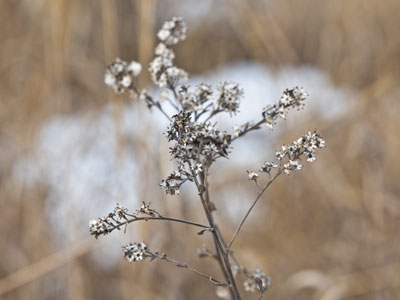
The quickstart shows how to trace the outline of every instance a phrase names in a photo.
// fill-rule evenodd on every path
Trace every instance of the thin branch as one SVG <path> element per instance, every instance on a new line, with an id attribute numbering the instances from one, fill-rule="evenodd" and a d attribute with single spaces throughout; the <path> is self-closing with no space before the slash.
<path id="1" fill-rule="evenodd" d="M 282 172 L 280 169 L 268 182 L 259 193 L 254 201 L 250 207 L 241 221 L 239 225 L 235 231 L 231 240 L 229 244 L 228 245 L 228 249 L 230 249 L 243 225 L 245 222 L 250 213 L 258 201 L 266 190 L 272 183 Z"/>
<path id="2" fill-rule="evenodd" d="M 146 94 L 146 98 L 148 99 L 151 104 L 151 105 L 156 106 L 159 110 L 169 121 L 170 122 L 172 122 L 172 120 L 169 115 L 165 112 L 161 105 L 159 101 L 154 101 L 154 100 L 151 96 Z M 139 97 L 141 93 L 140 92 L 132 83 L 132 89 L 136 94 L 137 97 Z"/>
<path id="3" fill-rule="evenodd" d="M 212 106 L 213 104 L 212 102 L 210 103 L 205 107 L 203 109 L 198 115 L 196 110 L 195 114 L 196 112 L 196 115 L 195 120 L 197 121 L 202 115 L 208 111 L 208 108 Z"/>
<path id="4" fill-rule="evenodd" d="M 180 101 L 179 102 L 179 97 L 173 84 L 169 84 L 168 87 L 173 93 L 175 99 L 177 104 L 179 105 Z M 177 105 L 174 105 L 174 106 L 177 110 L 179 113 L 179 109 Z"/>
<path id="5" fill-rule="evenodd" d="M 160 111 L 169 121 L 170 122 L 172 122 L 172 120 L 169 116 L 163 109 L 161 106 L 160 102 L 154 102 L 154 104 Z"/>
<path id="6" fill-rule="evenodd" d="M 198 223 L 185 220 L 172 218 L 168 217 L 135 217 L 135 218 L 127 220 L 116 225 L 109 223 L 110 228 L 107 229 L 111 230 L 108 232 L 110 232 L 123 226 L 137 221 L 145 221 L 162 220 L 180 223 L 184 223 L 185 224 L 199 227 L 212 231 L 213 229 L 209 226 L 208 226 Z"/>
<path id="7" fill-rule="evenodd" d="M 223 246 L 215 230 L 212 231 L 215 249 L 216 250 L 217 260 L 219 264 L 225 279 L 228 283 L 229 290 L 232 297 L 232 299 L 240 299 L 240 295 L 237 289 L 236 285 L 233 284 L 234 279 L 231 272 L 228 272 L 228 269 L 230 269 L 230 265 L 226 263 L 225 251 Z M 202 205 L 207 218 L 210 225 L 213 229 L 216 227 L 214 223 L 213 217 L 209 209 L 209 201 L 206 201 L 203 194 L 205 189 L 204 185 L 199 183 L 196 176 L 192 170 L 193 180 L 198 190 Z M 206 173 L 206 169 L 202 172 Z M 190 163 L 188 161 L 191 171 Z"/>
<path id="8" fill-rule="evenodd" d="M 265 119 L 262 119 L 253 125 L 249 127 L 238 135 L 238 136 L 232 138 L 232 142 L 233 141 L 239 138 L 240 137 L 244 136 L 246 134 L 251 131 L 259 129 L 261 124 L 265 123 Z"/>
<path id="9" fill-rule="evenodd" d="M 212 113 L 205 119 L 204 123 L 205 123 L 211 119 L 213 117 L 219 113 L 223 111 L 224 110 L 220 110 L 216 109 L 218 110 L 212 111 Z"/>
<path id="10" fill-rule="evenodd" d="M 196 269 L 189 266 L 185 263 L 182 263 L 175 260 L 169 257 L 164 253 L 163 254 L 155 253 L 150 253 L 155 256 L 150 258 L 157 258 L 165 261 L 170 263 L 174 263 L 177 267 L 185 268 L 193 272 L 202 277 L 207 279 L 213 284 L 217 286 L 228 286 L 227 282 L 225 281 L 218 280 Z"/>
<path id="11" fill-rule="evenodd" d="M 179 112 L 179 110 L 178 106 L 174 103 L 172 101 L 170 98 L 166 98 L 166 99 L 171 106 L 178 112 Z"/>
<path id="12" fill-rule="evenodd" d="M 194 180 L 199 192 L 199 195 L 203 204 L 204 209 L 210 225 L 214 229 L 212 233 L 214 237 L 215 245 L 218 256 L 218 260 L 220 264 L 221 268 L 226 274 L 229 284 L 229 288 L 233 299 L 241 299 L 240 293 L 231 269 L 231 265 L 229 260 L 229 256 L 223 244 L 223 240 L 222 236 L 218 234 L 216 230 L 217 226 L 214 221 L 212 213 L 210 210 L 210 199 L 208 187 L 207 175 L 208 171 L 206 166 L 200 176 L 201 183 L 199 183 L 194 175 Z"/>

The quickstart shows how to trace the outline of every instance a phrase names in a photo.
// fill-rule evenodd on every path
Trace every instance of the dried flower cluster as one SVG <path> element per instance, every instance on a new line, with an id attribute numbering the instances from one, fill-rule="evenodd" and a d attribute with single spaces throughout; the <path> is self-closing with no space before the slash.
<path id="1" fill-rule="evenodd" d="M 266 274 L 266 273 L 259 269 L 252 271 L 247 270 L 247 269 L 236 264 L 236 258 L 234 263 L 232 263 L 232 268 L 235 279 L 242 275 L 245 277 L 243 284 L 245 291 L 253 293 L 258 292 L 258 299 L 261 299 L 263 295 L 266 291 L 269 286 L 270 286 L 271 282 L 270 278 Z M 220 298 L 229 298 L 226 288 L 220 288 L 217 293 L 220 295 Z M 207 257 L 211 255 L 208 249 L 200 248 L 201 254 L 205 253 L 205 255 L 198 257 Z"/>
<path id="2" fill-rule="evenodd" d="M 205 84 L 201 84 L 191 93 L 189 86 L 181 86 L 178 96 L 178 101 L 177 105 L 183 109 L 180 112 L 172 117 L 172 121 L 168 129 L 165 134 L 170 142 L 174 141 L 175 145 L 169 149 L 172 157 L 177 160 L 179 167 L 164 180 L 160 184 L 167 194 L 175 195 L 179 194 L 179 189 L 184 182 L 191 181 L 193 177 L 203 171 L 204 167 L 209 167 L 213 161 L 219 157 L 227 157 L 232 140 L 232 135 L 217 129 L 216 124 L 212 124 L 209 120 L 218 113 L 223 112 L 236 113 L 238 109 L 243 92 L 237 83 L 229 82 L 225 82 L 219 87 L 215 97 L 210 85 Z M 204 121 L 200 121 L 200 117 L 204 115 L 207 117 Z"/>
<path id="3" fill-rule="evenodd" d="M 182 85 L 179 90 L 178 99 L 184 111 L 199 111 L 204 109 L 206 102 L 210 101 L 213 93 L 211 86 L 207 84 L 201 83 L 203 84 L 198 85 L 195 91 L 191 92 L 188 86 Z"/>
<path id="4" fill-rule="evenodd" d="M 152 81 L 160 87 L 175 87 L 180 82 L 186 80 L 188 76 L 186 72 L 173 65 L 173 60 L 175 55 L 171 47 L 186 38 L 187 27 L 182 18 L 178 18 L 174 17 L 171 21 L 165 22 L 162 28 L 157 35 L 160 41 L 155 50 L 156 57 L 154 59 L 150 64 L 149 70 L 150 72 Z"/>
<path id="5" fill-rule="evenodd" d="M 259 298 L 261 298 L 263 294 L 266 290 L 270 284 L 270 279 L 264 272 L 259 269 L 256 269 L 253 273 L 245 272 L 245 274 L 247 278 L 244 283 L 245 290 L 250 292 L 254 292 L 258 291 L 259 295 Z"/>
<path id="6" fill-rule="evenodd" d="M 154 209 L 150 208 L 150 204 L 143 203 L 140 208 L 133 213 L 129 213 L 128 209 L 123 207 L 119 204 L 117 204 L 113 211 L 105 217 L 98 218 L 97 220 L 91 220 L 89 223 L 89 228 L 90 234 L 95 236 L 97 238 L 101 235 L 106 235 L 116 229 L 120 229 L 121 226 L 134 221 L 139 220 L 146 219 L 147 217 L 162 218 L 162 216 Z"/>
<path id="7" fill-rule="evenodd" d="M 117 204 L 113 212 L 109 213 L 106 217 L 98 218 L 98 220 L 91 220 L 89 223 L 89 228 L 90 234 L 95 236 L 97 239 L 99 235 L 105 235 L 109 233 L 113 230 L 114 230 L 116 225 L 120 224 L 123 219 L 127 220 L 126 219 L 126 214 L 128 210 Z"/>
<path id="8" fill-rule="evenodd" d="M 191 267 L 185 263 L 183 263 L 171 258 L 165 253 L 159 253 L 158 251 L 152 252 L 144 242 L 140 243 L 131 243 L 127 245 L 122 247 L 123 255 L 126 260 L 130 262 L 136 262 L 141 261 L 148 258 L 152 261 L 158 259 L 171 263 L 178 267 L 187 269 L 197 274 L 198 275 L 207 279 L 213 284 L 217 286 L 227 286 L 226 282 L 218 280 Z"/>
<path id="9" fill-rule="evenodd" d="M 122 247 L 123 253 L 124 258 L 130 262 L 134 262 L 143 260 L 146 256 L 146 251 L 148 251 L 147 245 L 143 242 L 139 243 L 131 243 L 128 245 Z"/>
<path id="10" fill-rule="evenodd" d="M 218 107 L 213 111 L 227 111 L 233 113 L 237 113 L 240 103 L 240 98 L 242 97 L 243 93 L 238 84 L 233 82 L 224 82 L 219 88 Z"/>
<path id="11" fill-rule="evenodd" d="M 166 253 L 152 252 L 145 243 L 132 243 L 122 247 L 124 258 L 132 263 L 147 258 L 151 260 L 158 259 L 173 263 L 179 267 L 185 268 L 207 279 L 219 288 L 217 292 L 236 300 L 242 299 L 236 282 L 238 273 L 244 275 L 245 279 L 243 283 L 246 291 L 257 292 L 260 300 L 270 284 L 270 278 L 260 269 L 250 272 L 245 268 L 240 266 L 232 250 L 232 246 L 247 218 L 258 201 L 273 181 L 283 173 L 288 173 L 302 169 L 301 159 L 311 162 L 315 161 L 315 150 L 325 146 L 325 141 L 315 132 L 310 132 L 277 151 L 274 162 L 265 162 L 258 171 L 247 171 L 249 180 L 253 180 L 259 189 L 258 195 L 240 222 L 229 243 L 225 240 L 214 219 L 213 212 L 216 208 L 210 198 L 208 178 L 211 166 L 216 159 L 229 156 L 234 141 L 252 131 L 260 129 L 263 123 L 272 129 L 279 118 L 285 119 L 289 111 L 294 108 L 301 109 L 304 105 L 307 94 L 303 89 L 297 87 L 285 90 L 282 96 L 276 104 L 264 108 L 260 118 L 257 122 L 250 121 L 234 128 L 232 133 L 219 130 L 216 123 L 210 120 L 219 113 L 226 112 L 231 116 L 238 113 L 243 91 L 237 83 L 225 82 L 214 88 L 210 85 L 203 83 L 193 88 L 182 83 L 187 77 L 187 73 L 172 64 L 175 57 L 172 47 L 186 38 L 187 27 L 182 18 L 175 18 L 165 23 L 157 35 L 159 42 L 155 50 L 155 57 L 148 68 L 153 82 L 162 89 L 162 100 L 156 100 L 145 90 L 140 91 L 136 88 L 133 79 L 141 72 L 141 65 L 136 62 L 128 63 L 118 59 L 107 68 L 104 81 L 117 93 L 129 92 L 146 103 L 149 108 L 155 107 L 171 122 L 165 134 L 171 145 L 170 154 L 177 164 L 177 169 L 161 182 L 160 186 L 167 194 L 177 195 L 181 186 L 186 182 L 191 182 L 195 185 L 208 222 L 206 225 L 190 221 L 163 216 L 144 202 L 139 209 L 131 213 L 125 208 L 117 204 L 114 210 L 105 217 L 90 221 L 89 226 L 90 233 L 97 238 L 101 235 L 105 235 L 116 229 L 126 228 L 129 223 L 140 221 L 160 220 L 181 223 L 201 228 L 200 234 L 209 233 L 213 239 L 215 250 L 208 250 L 205 246 L 197 251 L 198 257 L 211 257 L 218 261 L 224 280 L 218 280 L 171 258 Z M 257 181 L 261 174 L 268 175 L 268 182 L 260 188 Z M 169 105 L 176 111 L 172 116 L 166 112 L 163 105 Z"/>
<path id="12" fill-rule="evenodd" d="M 216 114 L 221 112 L 237 113 L 243 93 L 243 92 L 238 83 L 232 82 L 224 82 L 217 87 L 216 91 L 213 91 L 211 85 L 203 83 L 197 86 L 194 91 L 191 91 L 189 86 L 181 85 L 178 95 L 179 104 L 182 108 L 183 111 L 190 111 L 194 112 L 194 118 L 197 122 L 202 115 L 208 114 L 207 119 L 209 119 Z"/>
<path id="13" fill-rule="evenodd" d="M 285 119 L 290 109 L 295 108 L 300 109 L 304 107 L 304 101 L 308 95 L 302 88 L 296 87 L 292 89 L 286 89 L 283 94 L 278 103 L 265 107 L 262 114 L 266 124 L 272 129 L 276 123 L 278 117 Z"/>
<path id="14" fill-rule="evenodd" d="M 178 189 L 185 181 L 190 180 L 195 176 L 202 172 L 204 166 L 208 167 L 217 157 L 227 157 L 231 141 L 231 135 L 218 130 L 215 125 L 208 122 L 195 122 L 192 116 L 192 112 L 186 112 L 182 111 L 172 117 L 172 123 L 165 134 L 169 141 L 174 141 L 175 143 L 170 149 L 171 156 L 176 159 L 179 165 L 179 169 L 171 174 L 167 179 L 162 181 L 161 185 L 168 193 L 173 195 L 178 194 Z M 185 170 L 185 162 L 188 167 Z"/>
<path id="15" fill-rule="evenodd" d="M 320 149 L 325 147 L 325 141 L 320 137 L 318 133 L 314 132 L 308 132 L 307 134 L 299 138 L 288 145 L 282 145 L 281 150 L 275 152 L 276 163 L 269 162 L 265 162 L 259 171 L 260 172 L 251 171 L 247 171 L 248 173 L 248 179 L 256 181 L 258 178 L 261 172 L 266 173 L 270 176 L 273 169 L 277 169 L 279 172 L 283 172 L 289 175 L 291 171 L 297 171 L 301 170 L 303 166 L 300 162 L 302 157 L 306 159 L 307 162 L 314 162 L 316 159 L 315 154 L 315 150 L 319 148 Z"/>
<path id="16" fill-rule="evenodd" d="M 300 160 L 303 155 L 307 162 L 311 162 L 315 161 L 315 150 L 318 148 L 325 148 L 325 141 L 315 132 L 307 132 L 309 133 L 292 142 L 292 144 L 282 146 L 281 151 L 277 151 L 275 155 L 277 160 L 282 164 L 285 158 L 287 159 L 287 162 L 283 164 L 283 169 L 286 174 L 288 174 L 292 171 L 297 171 L 302 169 L 302 165 L 300 164 Z"/>
<path id="17" fill-rule="evenodd" d="M 168 21 L 164 23 L 161 29 L 158 33 L 157 36 L 161 42 L 168 46 L 176 45 L 178 42 L 182 41 L 186 38 L 187 28 L 186 24 L 183 19 L 182 17 L 173 17 L 172 20 Z"/>
<path id="18" fill-rule="evenodd" d="M 129 63 L 118 58 L 106 69 L 106 72 L 104 78 L 105 84 L 109 86 L 113 89 L 115 93 L 120 94 L 133 90 L 133 78 L 139 75 L 142 69 L 141 64 L 135 61 Z"/>

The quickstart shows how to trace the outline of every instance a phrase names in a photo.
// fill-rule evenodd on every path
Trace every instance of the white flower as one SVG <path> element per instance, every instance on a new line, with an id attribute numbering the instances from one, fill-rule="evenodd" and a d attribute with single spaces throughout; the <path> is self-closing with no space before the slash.
<path id="1" fill-rule="evenodd" d="M 203 171 L 203 167 L 201 163 L 200 163 L 196 164 L 197 165 L 191 167 L 194 173 L 197 175 L 201 172 Z"/>
<path id="2" fill-rule="evenodd" d="M 285 105 L 289 104 L 291 99 L 288 94 L 283 94 L 280 100 L 281 103 Z"/>
<path id="3" fill-rule="evenodd" d="M 260 175 L 256 172 L 252 171 L 247 171 L 248 173 L 248 179 L 251 180 L 257 180 L 259 176 Z"/>
<path id="4" fill-rule="evenodd" d="M 95 220 L 91 220 L 89 223 L 89 227 L 94 227 L 98 225 L 99 223 L 99 221 L 94 219 Z"/>
<path id="5" fill-rule="evenodd" d="M 294 142 L 293 144 L 288 146 L 288 150 L 290 154 L 294 154 L 297 150 L 298 148 Z"/>
<path id="6" fill-rule="evenodd" d="M 320 148 L 324 148 L 325 146 L 325 140 L 324 140 L 321 138 L 319 138 L 318 141 L 319 142 L 318 147 Z"/>
<path id="7" fill-rule="evenodd" d="M 312 162 L 316 160 L 315 155 L 315 153 L 313 152 L 304 152 L 304 154 L 306 157 L 307 162 Z"/>
<path id="8" fill-rule="evenodd" d="M 135 61 L 132 61 L 127 68 L 128 72 L 131 72 L 133 76 L 138 76 L 141 72 L 142 68 L 141 64 Z"/>
<path id="9" fill-rule="evenodd" d="M 174 52 L 163 43 L 159 43 L 155 49 L 155 54 L 158 56 L 160 56 L 170 60 L 172 60 L 176 57 L 175 56 Z"/>
<path id="10" fill-rule="evenodd" d="M 130 86 L 132 82 L 132 80 L 130 76 L 128 75 L 124 75 L 126 76 L 123 76 L 121 81 L 121 85 L 126 88 Z"/>
<path id="11" fill-rule="evenodd" d="M 115 84 L 116 80 L 115 76 L 109 72 L 108 71 L 105 73 L 104 80 L 105 84 L 109 86 L 113 86 Z"/>
<path id="12" fill-rule="evenodd" d="M 290 167 L 289 163 L 287 163 L 283 165 L 283 169 L 284 173 L 289 175 L 290 173 Z"/>
<path id="13" fill-rule="evenodd" d="M 254 282 L 255 281 L 250 278 L 248 278 L 244 283 L 244 285 L 245 291 L 250 292 L 256 292 L 256 286 Z"/>
<path id="14" fill-rule="evenodd" d="M 284 154 L 282 152 L 278 151 L 276 151 L 275 155 L 278 160 L 282 160 L 284 158 Z"/>
<path id="15" fill-rule="evenodd" d="M 289 163 L 291 167 L 291 169 L 297 171 L 302 169 L 302 165 L 296 160 L 292 161 L 291 159 L 289 162 Z"/>
<path id="16" fill-rule="evenodd" d="M 316 135 L 315 133 L 311 133 L 310 130 L 305 136 L 305 137 L 308 141 L 313 140 L 315 139 Z"/>
<path id="17" fill-rule="evenodd" d="M 170 31 L 167 29 L 162 29 L 158 32 L 157 37 L 162 41 L 163 41 L 167 39 L 170 35 Z"/>
<path id="18" fill-rule="evenodd" d="M 261 170 L 262 171 L 268 173 L 273 169 L 271 168 L 277 168 L 278 166 L 279 165 L 269 162 L 265 162 L 262 167 Z"/>
<path id="19" fill-rule="evenodd" d="M 239 137 L 239 136 L 241 132 L 240 127 L 236 126 L 233 128 L 234 132 L 233 136 L 235 137 Z"/>

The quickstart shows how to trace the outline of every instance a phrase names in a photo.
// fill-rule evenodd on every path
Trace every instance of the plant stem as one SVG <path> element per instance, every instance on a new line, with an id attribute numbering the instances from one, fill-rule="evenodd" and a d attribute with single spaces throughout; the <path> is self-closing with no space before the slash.
<path id="1" fill-rule="evenodd" d="M 174 263 L 177 267 L 185 268 L 207 279 L 213 284 L 219 286 L 228 286 L 227 282 L 219 280 L 216 279 L 196 269 L 189 266 L 185 263 L 180 262 L 173 259 L 169 257 L 165 254 L 154 253 L 150 252 L 151 256 L 150 256 L 152 259 L 157 258 L 163 260 L 170 263 Z"/>
<path id="2" fill-rule="evenodd" d="M 228 245 L 228 249 L 230 249 L 235 240 L 238 235 L 238 234 L 246 220 L 252 210 L 258 201 L 266 190 L 272 183 L 282 172 L 280 169 L 268 182 L 259 193 L 254 201 L 250 207 L 241 221 L 239 225 L 235 231 L 231 240 Z"/>
<path id="3" fill-rule="evenodd" d="M 245 131 L 241 132 L 238 136 L 232 138 L 232 142 L 233 141 L 253 130 L 256 130 L 260 128 L 260 125 L 264 123 L 266 121 L 263 119 L 261 120 L 250 127 L 248 127 Z"/>
<path id="4" fill-rule="evenodd" d="M 127 220 L 116 225 L 111 225 L 110 223 L 111 229 L 111 231 L 115 229 L 118 229 L 123 226 L 127 224 L 132 223 L 138 221 L 146 221 L 161 220 L 174 222 L 183 223 L 189 225 L 200 227 L 211 231 L 214 229 L 209 226 L 198 223 L 185 220 L 167 217 L 163 217 L 159 216 L 161 217 L 135 217 L 131 219 Z"/>
<path id="5" fill-rule="evenodd" d="M 219 264 L 224 277 L 228 284 L 229 290 L 231 294 L 232 299 L 236 299 L 235 296 L 234 292 L 232 289 L 230 278 L 226 269 L 222 256 L 221 248 L 218 243 L 218 239 L 214 231 L 213 232 L 213 239 L 216 252 L 216 258 Z M 198 190 L 202 205 L 207 218 L 209 222 L 211 227 L 212 221 L 209 210 L 203 196 L 203 192 L 201 188 L 201 186 L 197 179 L 197 178 L 193 172 L 193 176 L 195 184 Z"/>
<path id="6" fill-rule="evenodd" d="M 154 101 L 154 100 L 151 96 L 146 94 L 146 96 L 149 102 L 153 105 L 157 107 L 160 111 L 169 121 L 170 122 L 172 122 L 172 120 L 169 115 L 165 112 L 161 105 L 159 101 Z M 132 89 L 136 94 L 137 97 L 141 96 L 140 95 L 140 91 L 133 85 L 132 84 Z"/>
<path id="7" fill-rule="evenodd" d="M 168 88 L 172 91 L 177 104 L 176 106 L 175 104 L 174 106 L 178 112 L 181 110 L 179 109 L 177 105 L 178 105 L 179 105 L 179 97 L 175 88 L 174 85 L 170 84 L 169 84 Z"/>
<path id="8" fill-rule="evenodd" d="M 241 297 L 234 278 L 229 260 L 228 254 L 221 240 L 221 235 L 218 234 L 216 230 L 217 227 L 214 221 L 212 214 L 210 210 L 210 200 L 208 191 L 207 172 L 206 167 L 201 174 L 200 172 L 200 184 L 196 176 L 193 172 L 193 178 L 199 193 L 200 198 L 207 218 L 210 226 L 210 227 L 214 228 L 212 232 L 218 260 L 221 269 L 228 284 L 232 299 L 236 300 L 240 300 Z"/>

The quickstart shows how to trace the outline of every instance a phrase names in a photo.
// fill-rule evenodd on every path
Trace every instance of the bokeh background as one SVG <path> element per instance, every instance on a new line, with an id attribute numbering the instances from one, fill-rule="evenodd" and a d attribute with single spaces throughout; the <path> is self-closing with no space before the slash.
<path id="1" fill-rule="evenodd" d="M 255 185 L 248 181 L 246 170 L 255 169 L 273 156 L 273 150 L 310 130 L 318 129 L 327 142 L 327 148 L 317 154 L 317 162 L 306 166 L 302 172 L 279 178 L 263 198 L 236 242 L 233 250 L 242 263 L 250 269 L 260 268 L 271 276 L 272 284 L 264 299 L 400 299 L 400 161 L 400 117 L 400 2 L 396 0 L 246 0 L 236 1 L 108 0 L 96 1 L 5 0 L 0 4 L 0 299 L 217 299 L 215 288 L 192 273 L 158 261 L 130 264 L 122 259 L 120 246 L 130 241 L 145 240 L 152 249 L 162 251 L 203 271 L 221 277 L 213 261 L 196 257 L 196 248 L 210 246 L 209 235 L 198 236 L 192 228 L 174 224 L 138 224 L 128 227 L 127 234 L 117 233 L 96 240 L 88 234 L 88 220 L 107 214 L 117 202 L 135 210 L 141 201 L 149 202 L 165 215 L 202 221 L 201 208 L 190 186 L 185 187 L 179 197 L 166 197 L 157 185 L 173 168 L 162 132 L 167 125 L 156 111 L 148 113 L 144 103 L 111 93 L 103 84 L 104 68 L 116 58 L 140 61 L 145 69 L 137 83 L 142 88 L 151 87 L 146 67 L 153 57 L 156 30 L 172 16 L 184 16 L 189 26 L 188 39 L 176 47 L 176 64 L 194 76 L 194 81 L 236 80 L 244 86 L 246 99 L 240 109 L 246 118 L 257 119 L 262 106 L 277 99 L 284 88 L 299 85 L 311 93 L 306 110 L 289 114 L 289 120 L 280 122 L 274 133 L 264 128 L 238 144 L 230 160 L 220 161 L 213 169 L 211 192 L 217 208 L 217 220 L 228 238 L 256 194 Z M 238 124 L 235 120 L 220 120 L 227 126 Z M 244 299 L 256 299 L 256 295 L 243 292 Z"/>

